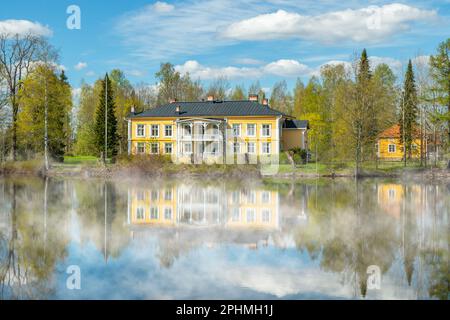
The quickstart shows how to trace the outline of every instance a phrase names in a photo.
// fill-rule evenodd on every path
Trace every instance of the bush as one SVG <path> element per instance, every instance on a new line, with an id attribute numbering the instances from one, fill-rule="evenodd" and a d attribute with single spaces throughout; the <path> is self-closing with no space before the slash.
<path id="1" fill-rule="evenodd" d="M 303 164 L 306 162 L 307 156 L 307 150 L 299 148 L 294 148 L 289 150 L 293 155 L 293 159 L 296 164 Z"/>

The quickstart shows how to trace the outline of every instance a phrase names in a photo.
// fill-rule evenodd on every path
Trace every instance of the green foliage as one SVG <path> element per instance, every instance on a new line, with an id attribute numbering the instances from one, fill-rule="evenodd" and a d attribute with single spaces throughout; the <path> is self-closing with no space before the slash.
<path id="1" fill-rule="evenodd" d="M 400 132 L 402 139 L 405 143 L 407 153 L 408 153 L 410 159 L 411 157 L 412 148 L 411 147 L 414 136 L 415 128 L 417 124 L 418 103 L 417 98 L 417 93 L 412 65 L 411 60 L 409 61 L 407 69 L 405 76 L 404 86 L 402 100 L 399 118 Z"/>
<path id="2" fill-rule="evenodd" d="M 100 90 L 98 103 L 95 116 L 94 135 L 94 139 L 98 155 L 102 152 L 107 158 L 117 156 L 118 146 L 117 121 L 115 113 L 115 105 L 113 87 L 107 74 L 103 80 L 101 92 Z M 107 150 L 105 150 L 105 127 L 106 125 L 107 143 Z"/>
<path id="3" fill-rule="evenodd" d="M 43 65 L 40 65 L 27 75 L 19 92 L 19 103 L 21 111 L 18 116 L 17 124 L 18 128 L 19 146 L 20 152 L 30 159 L 35 153 L 44 153 L 45 107 L 46 104 L 48 108 L 48 140 L 50 156 L 57 161 L 62 161 L 66 149 L 66 145 L 71 132 L 70 123 L 70 115 L 72 108 L 72 104 L 71 89 L 63 76 L 58 76 L 53 69 Z"/>

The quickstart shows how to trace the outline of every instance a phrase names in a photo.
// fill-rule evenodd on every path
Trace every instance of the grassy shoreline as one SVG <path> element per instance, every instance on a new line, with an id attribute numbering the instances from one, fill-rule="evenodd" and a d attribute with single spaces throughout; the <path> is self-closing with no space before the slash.
<path id="1" fill-rule="evenodd" d="M 61 177 L 80 177 L 85 178 L 96 177 L 136 178 L 145 176 L 150 177 L 170 177 L 174 178 L 195 177 L 271 178 L 284 179 L 317 178 L 317 177 L 330 178 L 346 177 L 355 178 L 354 166 L 350 164 L 319 164 L 311 163 L 302 165 L 280 164 L 274 175 L 262 175 L 259 165 L 201 165 L 173 164 L 166 158 L 124 158 L 114 164 L 103 165 L 96 157 L 65 157 L 64 163 L 52 163 L 49 171 L 45 172 L 42 160 L 7 162 L 0 164 L 0 176 L 21 175 Z M 443 179 L 450 180 L 450 171 L 442 168 L 427 168 L 421 167 L 416 163 L 409 163 L 407 167 L 403 167 L 403 163 L 397 162 L 395 163 L 380 163 L 375 166 L 367 164 L 362 168 L 359 177 L 364 178 L 398 178 Z"/>

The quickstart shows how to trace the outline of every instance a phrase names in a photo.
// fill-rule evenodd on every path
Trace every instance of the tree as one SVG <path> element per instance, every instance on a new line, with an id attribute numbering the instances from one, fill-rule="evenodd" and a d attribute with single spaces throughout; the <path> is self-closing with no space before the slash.
<path id="1" fill-rule="evenodd" d="M 189 74 L 182 75 L 177 71 L 176 71 L 173 65 L 169 63 L 162 63 L 159 71 L 154 75 L 159 81 L 159 88 L 157 101 L 157 105 L 167 104 L 169 100 L 174 99 L 180 101 L 198 101 L 203 93 L 201 86 L 199 81 L 192 81 Z"/>
<path id="2" fill-rule="evenodd" d="M 99 96 L 95 117 L 94 133 L 97 152 L 103 154 L 104 159 L 111 157 L 115 157 L 117 154 L 118 140 L 119 138 L 117 132 L 117 121 L 115 111 L 114 93 L 111 81 L 109 77 L 107 73 L 104 78 Z M 107 147 L 105 144 L 106 141 Z"/>
<path id="3" fill-rule="evenodd" d="M 288 115 L 291 115 L 293 111 L 293 100 L 292 96 L 288 93 L 287 88 L 287 84 L 285 80 L 275 83 L 271 93 L 270 100 L 270 106 L 275 109 Z"/>
<path id="4" fill-rule="evenodd" d="M 236 85 L 230 97 L 231 100 L 245 100 L 246 98 L 245 94 L 245 90 L 243 86 L 239 85 Z"/>
<path id="5" fill-rule="evenodd" d="M 19 139 L 18 147 L 28 158 L 32 157 L 35 153 L 43 153 L 45 148 L 45 128 L 46 116 L 45 112 L 47 108 L 48 148 L 50 156 L 57 161 L 62 161 L 66 148 L 67 139 L 70 134 L 70 113 L 72 109 L 72 105 L 71 88 L 67 83 L 62 81 L 60 77 L 53 68 L 44 64 L 40 64 L 29 72 L 25 78 L 18 94 L 18 98 L 20 110 L 17 120 L 17 132 Z"/>
<path id="6" fill-rule="evenodd" d="M 439 103 L 442 105 L 447 107 L 447 113 L 443 117 L 447 120 L 448 138 L 448 144 L 450 147 L 450 54 L 450 38 L 440 44 L 437 50 L 437 54 L 430 57 L 430 68 L 431 74 L 436 83 L 436 87 L 439 93 Z"/>
<path id="7" fill-rule="evenodd" d="M 13 35 L 6 33 L 0 33 L 0 68 L 1 76 L 6 83 L 8 91 L 8 101 L 12 110 L 12 147 L 13 159 L 16 160 L 17 154 L 17 120 L 20 109 L 19 105 L 18 96 L 19 91 L 22 86 L 22 81 L 25 75 L 29 72 L 33 62 L 39 61 L 42 56 L 43 51 L 50 49 L 44 38 L 30 34 L 24 35 Z"/>
<path id="8" fill-rule="evenodd" d="M 409 60 L 405 76 L 403 92 L 402 99 L 400 106 L 400 114 L 399 118 L 400 134 L 402 138 L 405 150 L 405 158 L 407 153 L 410 159 L 411 158 L 412 148 L 412 143 L 415 133 L 416 126 L 417 122 L 417 94 L 415 82 L 413 69 L 411 60 Z"/>
<path id="9" fill-rule="evenodd" d="M 217 100 L 226 100 L 230 86 L 230 85 L 226 77 L 219 77 L 214 80 L 210 84 L 207 92 L 207 96 L 212 96 Z"/>

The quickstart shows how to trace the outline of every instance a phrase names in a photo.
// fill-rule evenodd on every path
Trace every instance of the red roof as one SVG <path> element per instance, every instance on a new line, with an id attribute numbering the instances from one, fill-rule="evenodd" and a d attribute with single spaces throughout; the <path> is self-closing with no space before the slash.
<path id="1" fill-rule="evenodd" d="M 397 124 L 396 124 L 385 130 L 379 134 L 379 138 L 400 138 L 400 126 Z M 420 129 L 416 128 L 414 128 L 414 136 L 417 138 L 421 137 L 420 136 Z"/>

